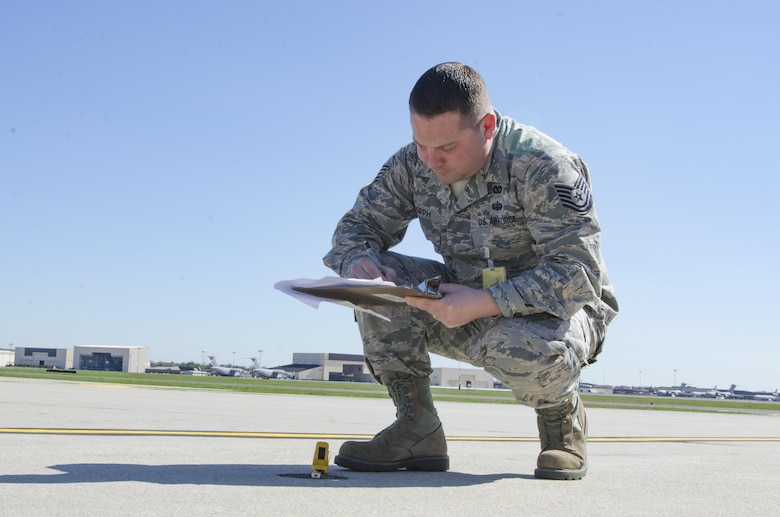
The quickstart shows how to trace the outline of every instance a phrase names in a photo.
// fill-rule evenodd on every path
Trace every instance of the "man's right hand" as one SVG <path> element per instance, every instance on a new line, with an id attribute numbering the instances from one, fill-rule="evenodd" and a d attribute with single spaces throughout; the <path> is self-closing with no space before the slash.
<path id="1" fill-rule="evenodd" d="M 397 277 L 397 272 L 392 268 L 383 265 L 380 270 L 369 257 L 365 256 L 353 261 L 347 276 L 350 278 L 367 279 L 372 280 L 381 277 L 383 280 L 392 281 Z"/>

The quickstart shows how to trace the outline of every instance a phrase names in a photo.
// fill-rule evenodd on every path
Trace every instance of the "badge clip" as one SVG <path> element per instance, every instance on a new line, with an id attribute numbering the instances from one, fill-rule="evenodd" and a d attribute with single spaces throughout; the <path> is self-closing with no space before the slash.
<path id="1" fill-rule="evenodd" d="M 482 270 L 483 288 L 486 289 L 495 284 L 503 282 L 506 280 L 506 267 L 495 267 L 493 261 L 490 257 L 489 247 L 485 246 L 484 249 L 484 254 L 488 267 Z"/>

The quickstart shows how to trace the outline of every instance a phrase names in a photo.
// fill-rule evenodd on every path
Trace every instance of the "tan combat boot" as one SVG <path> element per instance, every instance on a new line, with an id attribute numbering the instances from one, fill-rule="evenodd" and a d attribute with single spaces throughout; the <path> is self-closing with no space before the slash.
<path id="1" fill-rule="evenodd" d="M 401 469 L 429 471 L 445 471 L 449 469 L 446 439 L 434 406 L 428 377 L 414 377 L 402 374 L 393 373 L 381 375 L 381 381 L 385 385 L 397 408 L 396 421 L 367 442 L 348 441 L 343 444 L 334 460 L 337 465 L 354 470 L 363 471 L 391 471 Z"/>
<path id="2" fill-rule="evenodd" d="M 577 393 L 559 406 L 536 410 L 542 451 L 538 457 L 535 478 L 563 480 L 576 480 L 584 477 L 587 470 L 587 455 L 586 451 L 587 425 L 584 407 Z"/>

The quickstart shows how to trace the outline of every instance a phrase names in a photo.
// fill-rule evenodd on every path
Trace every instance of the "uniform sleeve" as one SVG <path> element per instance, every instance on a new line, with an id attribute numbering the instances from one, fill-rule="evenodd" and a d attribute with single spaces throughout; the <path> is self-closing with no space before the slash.
<path id="1" fill-rule="evenodd" d="M 341 276 L 348 274 L 351 263 L 365 253 L 364 241 L 368 241 L 376 251 L 384 251 L 398 244 L 403 239 L 410 221 L 417 217 L 413 200 L 413 174 L 406 147 L 391 157 L 383 166 L 374 180 L 360 190 L 354 205 L 339 221 L 332 237 L 332 248 L 323 259 L 325 265 Z"/>
<path id="2" fill-rule="evenodd" d="M 601 296 L 602 266 L 599 237 L 600 229 L 593 203 L 587 168 L 576 155 L 561 151 L 538 155 L 521 174 L 525 180 L 518 182 L 518 196 L 524 208 L 527 224 L 534 242 L 534 249 L 539 261 L 536 266 L 507 281 L 490 287 L 490 291 L 504 316 L 525 315 L 544 312 L 563 319 L 569 319 L 586 304 L 594 305 Z"/>

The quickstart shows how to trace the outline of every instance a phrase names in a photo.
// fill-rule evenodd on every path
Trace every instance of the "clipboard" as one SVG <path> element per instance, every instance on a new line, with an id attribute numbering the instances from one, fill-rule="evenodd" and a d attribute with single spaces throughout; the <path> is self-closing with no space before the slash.
<path id="1" fill-rule="evenodd" d="M 435 299 L 442 298 L 438 290 L 442 278 L 436 277 L 426 280 L 417 287 L 409 286 L 399 286 L 391 282 L 385 281 L 380 278 L 372 280 L 342 278 L 337 277 L 325 277 L 318 280 L 302 279 L 280 281 L 275 284 L 274 288 L 316 309 L 322 301 L 333 303 L 372 314 L 382 319 L 389 321 L 388 317 L 371 309 L 371 307 L 402 305 L 406 304 L 404 297 L 410 296 L 423 297 Z"/>
<path id="2" fill-rule="evenodd" d="M 391 285 L 351 285 L 341 286 L 334 285 L 330 286 L 310 287 L 293 286 L 292 290 L 322 298 L 345 301 L 360 306 L 406 305 L 404 298 L 410 296 L 436 299 L 442 297 L 429 292 L 425 292 L 415 288 Z"/>

